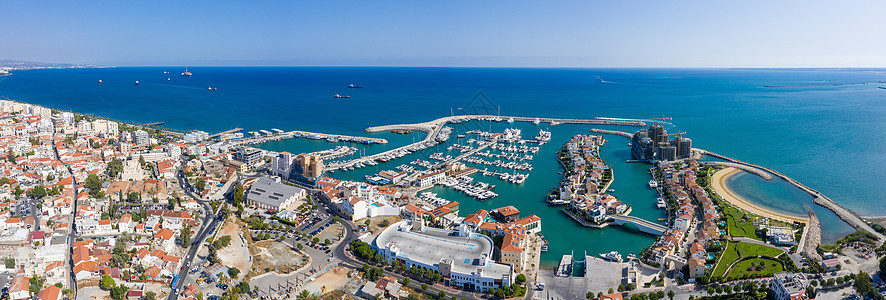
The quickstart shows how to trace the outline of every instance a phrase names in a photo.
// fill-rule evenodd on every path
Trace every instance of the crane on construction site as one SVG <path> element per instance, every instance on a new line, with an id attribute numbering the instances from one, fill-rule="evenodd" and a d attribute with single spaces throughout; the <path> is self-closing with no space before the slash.
<path id="1" fill-rule="evenodd" d="M 665 137 L 674 136 L 679 136 L 683 137 L 681 136 L 688 133 L 685 132 L 678 132 L 674 133 L 664 133 L 657 135 L 660 136 L 667 136 Z"/>
<path id="2" fill-rule="evenodd" d="M 658 122 L 655 120 L 661 120 L 662 124 L 663 124 L 668 120 L 672 120 L 672 117 L 667 117 L 664 115 L 663 114 L 661 118 L 648 118 L 648 120 L 653 120 L 655 125 Z"/>

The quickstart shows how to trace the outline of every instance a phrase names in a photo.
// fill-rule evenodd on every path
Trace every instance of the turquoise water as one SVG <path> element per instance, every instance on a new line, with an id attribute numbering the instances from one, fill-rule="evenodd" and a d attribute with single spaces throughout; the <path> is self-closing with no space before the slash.
<path id="1" fill-rule="evenodd" d="M 879 84 L 828 87 L 766 88 L 761 85 L 841 83 L 886 80 L 882 70 L 756 70 L 734 69 L 503 69 L 441 68 L 307 68 L 193 67 L 193 78 L 164 75 L 163 70 L 178 75 L 181 67 L 160 67 L 16 71 L 12 76 L 0 77 L 0 96 L 43 105 L 141 123 L 164 121 L 164 127 L 186 130 L 197 129 L 214 132 L 240 127 L 250 130 L 280 128 L 388 138 L 390 144 L 359 146 L 364 153 L 375 153 L 421 139 L 425 134 L 363 133 L 364 128 L 375 125 L 421 122 L 452 114 L 481 112 L 526 116 L 650 118 L 665 115 L 674 118 L 667 129 L 686 131 L 694 146 L 773 168 L 821 191 L 839 203 L 866 216 L 886 215 L 886 192 L 882 188 L 886 151 L 886 90 L 876 88 Z M 551 250 L 542 257 L 548 262 L 571 250 L 637 252 L 653 238 L 619 226 L 598 230 L 584 229 L 541 201 L 561 177 L 553 152 L 572 135 L 585 132 L 590 127 L 563 125 L 553 127 L 553 140 L 535 157 L 535 168 L 524 185 L 496 184 L 500 197 L 482 203 L 455 192 L 435 187 L 442 197 L 462 202 L 463 216 L 472 211 L 514 204 L 525 214 L 537 214 L 543 217 L 543 232 L 551 242 Z M 634 207 L 633 215 L 656 221 L 662 213 L 653 207 L 654 195 L 646 186 L 648 165 L 623 163 L 628 157 L 627 139 L 611 136 L 601 156 L 614 167 L 616 196 Z M 737 192 L 767 207 L 798 213 L 810 198 L 780 181 L 767 182 L 753 176 L 737 176 L 728 183 Z M 298 139 L 263 144 L 265 149 L 307 152 L 335 146 L 324 141 Z M 852 230 L 829 212 L 813 205 L 822 220 L 825 242 Z M 351 173 L 334 173 L 336 177 L 360 179 L 371 170 L 388 169 L 412 159 L 408 158 Z M 332 100 L 334 93 L 350 93 L 351 100 Z M 366 89 L 345 89 L 347 83 L 365 84 Z M 475 100 L 481 90 L 489 100 Z M 207 85 L 219 88 L 215 93 L 206 90 Z M 534 136 L 537 131 L 526 129 L 526 135 Z M 635 130 L 610 126 L 605 129 Z M 490 183 L 498 179 L 480 177 Z M 519 125 L 535 128 L 530 122 Z M 496 131 L 507 125 L 497 124 Z"/>

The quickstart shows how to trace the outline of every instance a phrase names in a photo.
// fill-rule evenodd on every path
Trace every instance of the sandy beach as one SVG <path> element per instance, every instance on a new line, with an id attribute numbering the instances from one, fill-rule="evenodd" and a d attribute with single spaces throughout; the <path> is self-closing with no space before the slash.
<path id="1" fill-rule="evenodd" d="M 744 210 L 761 216 L 778 220 L 794 222 L 794 221 L 806 223 L 809 221 L 807 217 L 800 217 L 771 211 L 751 203 L 749 200 L 736 195 L 733 191 L 726 187 L 725 180 L 731 176 L 743 171 L 732 167 L 728 167 L 715 173 L 712 178 L 711 186 L 714 191 L 724 199 L 734 205 Z"/>

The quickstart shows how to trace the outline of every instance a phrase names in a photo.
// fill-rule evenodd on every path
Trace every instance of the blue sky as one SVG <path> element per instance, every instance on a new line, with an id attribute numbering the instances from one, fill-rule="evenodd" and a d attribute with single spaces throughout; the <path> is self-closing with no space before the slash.
<path id="1" fill-rule="evenodd" d="M 0 58 L 40 61 L 126 65 L 231 65 L 418 66 L 564 67 L 886 67 L 886 1 L 854 1 L 845 3 L 810 1 L 670 1 L 389 1 L 0 1 Z"/>

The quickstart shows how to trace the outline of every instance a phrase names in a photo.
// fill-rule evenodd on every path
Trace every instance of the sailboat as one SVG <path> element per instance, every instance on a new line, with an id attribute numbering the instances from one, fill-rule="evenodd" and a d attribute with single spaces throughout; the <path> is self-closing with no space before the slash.
<path id="1" fill-rule="evenodd" d="M 185 70 L 182 74 L 181 72 L 181 76 L 185 77 L 189 77 L 192 76 L 192 73 L 188 71 L 187 66 Z"/>

